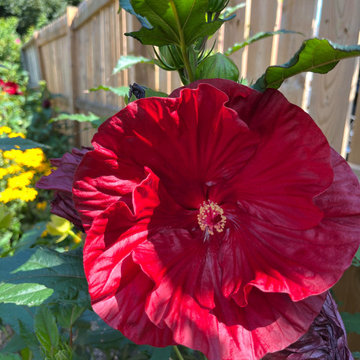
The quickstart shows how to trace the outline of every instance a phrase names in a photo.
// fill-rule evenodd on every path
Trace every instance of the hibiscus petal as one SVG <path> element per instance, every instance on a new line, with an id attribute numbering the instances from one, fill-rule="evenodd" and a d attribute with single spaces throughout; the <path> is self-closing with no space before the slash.
<path id="1" fill-rule="evenodd" d="M 223 106 L 228 99 L 226 95 L 211 86 L 204 84 L 206 91 L 200 89 L 193 91 L 186 89 L 182 92 L 181 98 L 165 99 L 154 98 L 150 103 L 147 99 L 141 99 L 132 103 L 101 126 L 93 141 L 95 151 L 102 151 L 105 157 L 116 157 L 122 161 L 132 162 L 134 166 L 147 167 L 159 176 L 170 195 L 180 204 L 187 209 L 193 209 L 198 207 L 206 197 L 207 186 L 212 186 L 218 182 L 222 182 L 233 175 L 238 169 L 242 167 L 253 153 L 259 140 L 257 135 L 249 130 L 246 124 L 240 120 L 234 111 Z M 78 177 L 89 176 L 93 171 L 90 167 L 96 168 L 93 155 L 86 157 L 82 165 L 83 171 Z M 91 191 L 85 187 L 82 191 Z M 112 172 L 116 177 L 116 172 Z"/>
<path id="2" fill-rule="evenodd" d="M 252 215 L 276 225 L 293 229 L 304 230 L 316 226 L 322 219 L 323 213 L 313 202 L 313 197 L 328 188 L 333 179 L 333 174 L 330 164 L 330 149 L 325 137 L 310 117 L 299 108 L 291 104 L 278 92 L 269 90 L 259 97 L 252 110 L 251 117 L 248 121 L 250 128 L 260 134 L 261 140 L 256 152 L 246 165 L 234 178 L 232 182 L 224 192 L 224 201 L 230 200 L 235 197 L 239 206 Z"/>
<path id="3" fill-rule="evenodd" d="M 351 263 L 352 258 L 357 250 L 360 236 L 360 191 L 357 179 L 345 161 L 333 150 L 331 156 L 331 162 L 334 172 L 334 180 L 330 187 L 315 198 L 314 202 L 323 212 L 325 216 L 319 224 L 312 229 L 302 231 L 287 229 L 259 219 L 244 213 L 238 212 L 235 221 L 241 225 L 231 231 L 229 237 L 224 236 L 222 245 L 219 251 L 219 260 L 222 271 L 222 289 L 224 296 L 229 296 L 242 288 L 236 299 L 239 305 L 243 306 L 248 303 L 247 296 L 254 286 L 266 292 L 279 292 L 288 293 L 295 302 L 310 295 L 319 294 L 327 290 L 337 282 L 342 274 Z"/>

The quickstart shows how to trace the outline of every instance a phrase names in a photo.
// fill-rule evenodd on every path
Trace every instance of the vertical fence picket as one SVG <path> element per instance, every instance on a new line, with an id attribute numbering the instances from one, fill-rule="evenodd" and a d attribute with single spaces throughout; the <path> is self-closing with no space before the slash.
<path id="1" fill-rule="evenodd" d="M 309 112 L 321 128 L 327 137 L 331 145 L 340 153 L 343 148 L 343 136 L 348 119 L 346 117 L 348 113 L 349 99 L 352 78 L 355 68 L 355 59 L 348 59 L 340 62 L 332 71 L 325 75 L 315 74 L 312 83 L 312 91 Z M 358 16 L 353 16 L 360 13 L 360 2 L 356 0 L 324 1 L 322 17 L 320 27 L 320 36 L 342 44 L 353 44 L 357 42 L 360 25 Z"/>

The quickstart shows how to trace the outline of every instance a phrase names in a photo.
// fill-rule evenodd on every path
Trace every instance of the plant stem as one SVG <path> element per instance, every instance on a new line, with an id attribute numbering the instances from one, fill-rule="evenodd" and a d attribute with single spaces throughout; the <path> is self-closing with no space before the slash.
<path id="1" fill-rule="evenodd" d="M 179 360 L 184 360 L 184 359 L 180 351 L 177 346 L 173 346 L 175 352 Z"/>
<path id="2" fill-rule="evenodd" d="M 184 34 L 180 21 L 176 7 L 174 3 L 174 1 L 170 0 L 170 4 L 172 8 L 175 18 L 178 29 L 180 45 L 181 54 L 182 54 L 183 61 L 188 77 L 189 82 L 193 82 L 195 80 L 189 60 L 188 55 L 186 50 L 187 50 L 185 41 Z"/>

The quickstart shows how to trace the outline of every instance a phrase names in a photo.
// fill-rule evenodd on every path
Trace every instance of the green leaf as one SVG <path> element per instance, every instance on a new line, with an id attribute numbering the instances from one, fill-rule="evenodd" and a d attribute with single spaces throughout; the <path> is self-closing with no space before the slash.
<path id="1" fill-rule="evenodd" d="M 130 2 L 130 0 L 120 0 L 119 3 L 120 3 L 120 7 L 129 13 L 137 17 L 143 27 L 151 29 L 152 27 L 151 25 L 146 18 L 136 13 L 133 8 Z"/>
<path id="2" fill-rule="evenodd" d="M 110 91 L 114 93 L 115 95 L 123 97 L 129 94 L 129 88 L 128 86 L 114 87 L 109 87 L 102 85 L 100 85 L 97 87 L 89 89 L 90 92 L 99 91 L 99 90 Z"/>
<path id="3" fill-rule="evenodd" d="M 301 34 L 298 32 L 282 29 L 281 30 L 265 32 L 259 32 L 240 43 L 235 43 L 231 48 L 230 46 L 224 54 L 228 56 L 241 49 L 259 40 L 263 39 L 279 34 L 290 34 L 288 33 L 297 34 Z"/>
<path id="4" fill-rule="evenodd" d="M 6 137 L 4 138 L 0 138 L 0 150 L 4 151 L 16 149 L 21 150 L 23 150 L 35 148 L 49 148 L 49 146 L 27 139 L 25 139 L 21 137 L 17 137 L 11 138 Z"/>
<path id="5" fill-rule="evenodd" d="M 220 78 L 232 80 L 237 81 L 239 77 L 239 71 L 237 67 L 231 59 L 220 53 L 216 54 L 208 57 L 200 63 L 196 70 L 196 79 L 207 79 Z"/>
<path id="6" fill-rule="evenodd" d="M 131 342 L 126 338 L 118 331 L 110 327 L 97 315 L 92 311 L 86 310 L 78 320 L 77 323 L 78 335 L 76 340 L 76 344 L 86 346 L 90 345 L 94 348 L 105 349 L 115 348 L 113 347 L 120 348 L 123 344 L 128 344 Z"/>
<path id="7" fill-rule="evenodd" d="M 164 93 L 165 92 L 156 91 L 152 89 L 148 88 L 146 88 L 145 91 L 145 96 L 146 98 L 151 97 L 168 97 L 168 94 Z"/>
<path id="8" fill-rule="evenodd" d="M 0 303 L 13 303 L 19 305 L 38 306 L 44 302 L 48 298 L 53 294 L 53 290 L 46 287 L 42 285 L 35 283 L 16 284 L 4 283 L 0 283 Z"/>
<path id="9" fill-rule="evenodd" d="M 21 360 L 21 357 L 17 354 L 0 353 L 0 360 Z"/>
<path id="10" fill-rule="evenodd" d="M 50 122 L 53 122 L 62 120 L 66 120 L 82 122 L 93 122 L 99 120 L 100 118 L 96 115 L 91 112 L 90 111 L 88 115 L 82 114 L 64 114 L 66 113 L 61 114 L 56 117 L 51 119 Z"/>
<path id="11" fill-rule="evenodd" d="M 35 316 L 34 325 L 35 334 L 44 349 L 49 353 L 54 353 L 55 349 L 59 346 L 59 333 L 55 318 L 49 309 L 45 306 L 41 306 L 37 312 Z"/>
<path id="12" fill-rule="evenodd" d="M 360 267 L 360 247 L 359 247 L 352 261 L 352 265 L 358 267 Z"/>
<path id="13" fill-rule="evenodd" d="M 222 21 L 218 20 L 213 22 L 207 23 L 205 17 L 208 6 L 208 0 L 168 0 L 164 1 L 154 0 L 132 0 L 131 3 L 135 12 L 146 18 L 154 28 L 150 29 L 143 27 L 138 31 L 124 34 L 135 38 L 145 45 L 153 45 L 160 46 L 172 44 L 188 46 L 194 43 L 196 39 L 203 37 L 212 35 L 222 25 Z"/>
<path id="14" fill-rule="evenodd" d="M 9 324 L 16 333 L 20 333 L 20 323 L 30 331 L 34 330 L 33 329 L 33 319 L 35 308 L 31 308 L 26 306 L 20 306 L 10 303 L 6 304 L 2 303 L 4 304 L 0 304 L 0 317 L 3 323 Z"/>
<path id="15" fill-rule="evenodd" d="M 16 284 L 40 284 L 45 286 L 46 288 L 54 290 L 53 294 L 47 299 L 49 301 L 67 303 L 75 303 L 80 306 L 86 306 L 89 300 L 88 296 L 87 283 L 84 275 L 82 258 L 82 254 L 79 250 L 61 253 L 45 248 L 28 249 L 21 251 L 10 257 L 2 258 L 0 262 L 0 281 L 5 283 Z"/>
<path id="16" fill-rule="evenodd" d="M 231 7 L 226 7 L 221 15 L 222 18 L 226 20 L 230 18 L 229 17 L 233 18 L 232 15 L 234 15 L 237 10 L 246 6 L 246 4 L 247 3 L 243 2 Z"/>
<path id="17" fill-rule="evenodd" d="M 153 59 L 149 59 L 142 56 L 124 55 L 126 56 L 121 56 L 118 61 L 117 64 L 113 70 L 113 74 L 114 74 L 140 63 L 153 63 Z M 127 90 L 128 92 L 128 87 Z"/>
<path id="18" fill-rule="evenodd" d="M 82 314 L 86 309 L 86 308 L 82 306 L 78 306 L 75 304 L 56 304 L 54 309 L 54 313 L 56 317 L 57 321 L 58 324 L 64 328 L 69 328 L 73 326 L 76 321 Z"/>
<path id="19" fill-rule="evenodd" d="M 351 314 L 346 312 L 341 312 L 341 316 L 345 326 L 347 332 L 349 333 L 353 332 L 359 334 L 360 334 L 360 313 Z"/>
<path id="20" fill-rule="evenodd" d="M 150 360 L 168 360 L 170 357 L 172 350 L 172 349 L 169 345 L 168 347 L 162 348 L 154 348 Z"/>
<path id="21" fill-rule="evenodd" d="M 36 224 L 32 228 L 23 234 L 18 242 L 13 246 L 13 250 L 17 251 L 18 250 L 29 248 L 31 246 L 39 239 L 46 228 L 46 222 L 40 222 Z"/>
<path id="22" fill-rule="evenodd" d="M 263 91 L 267 88 L 279 88 L 284 80 L 300 73 L 309 71 L 311 72 L 325 74 L 334 68 L 341 59 L 353 57 L 360 55 L 360 45 L 346 46 L 336 44 L 326 39 L 319 39 L 315 38 L 304 41 L 300 48 L 293 58 L 288 62 L 279 66 L 271 66 L 267 68 L 265 73 L 259 78 L 253 86 L 255 90 Z"/>

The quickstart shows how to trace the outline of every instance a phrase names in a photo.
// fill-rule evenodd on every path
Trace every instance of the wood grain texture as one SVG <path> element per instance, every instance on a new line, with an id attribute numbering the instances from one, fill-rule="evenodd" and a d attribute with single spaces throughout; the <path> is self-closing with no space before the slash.
<path id="1" fill-rule="evenodd" d="M 358 93 L 357 99 L 355 117 L 354 122 L 353 135 L 351 139 L 351 150 L 349 156 L 349 162 L 354 163 L 354 164 L 359 166 L 360 168 L 360 96 Z M 359 168 L 359 172 L 360 174 L 360 170 Z"/>
<path id="2" fill-rule="evenodd" d="M 251 84 L 254 81 L 263 74 L 264 70 L 270 65 L 272 42 L 272 38 L 266 38 L 248 46 L 248 59 L 246 77 Z M 251 16 L 250 23 L 250 36 L 252 36 L 259 32 L 273 31 L 275 25 L 277 5 L 277 0 L 268 0 L 265 2 L 261 0 L 252 0 Z"/>
<path id="3" fill-rule="evenodd" d="M 340 62 L 332 71 L 325 75 L 315 74 L 312 83 L 312 90 L 309 111 L 310 114 L 320 127 L 326 136 L 330 144 L 336 151 L 340 152 L 342 148 L 343 138 L 348 111 L 350 90 L 352 78 L 355 68 L 355 59 L 348 59 Z M 360 2 L 357 0 L 333 0 L 324 2 L 322 17 L 320 28 L 320 36 L 341 44 L 355 44 L 358 39 L 358 35 L 360 28 L 359 16 L 360 12 Z"/>
<path id="4" fill-rule="evenodd" d="M 283 7 L 281 25 L 281 29 L 291 30 L 304 34 L 286 34 L 280 35 L 279 44 L 277 63 L 279 65 L 288 62 L 299 48 L 305 39 L 311 38 L 312 34 L 312 25 L 315 8 L 316 0 L 304 0 L 299 2 L 298 0 L 283 0 Z M 286 96 L 289 101 L 299 106 L 301 106 L 303 96 L 305 76 L 305 72 L 284 81 L 279 90 Z"/>

